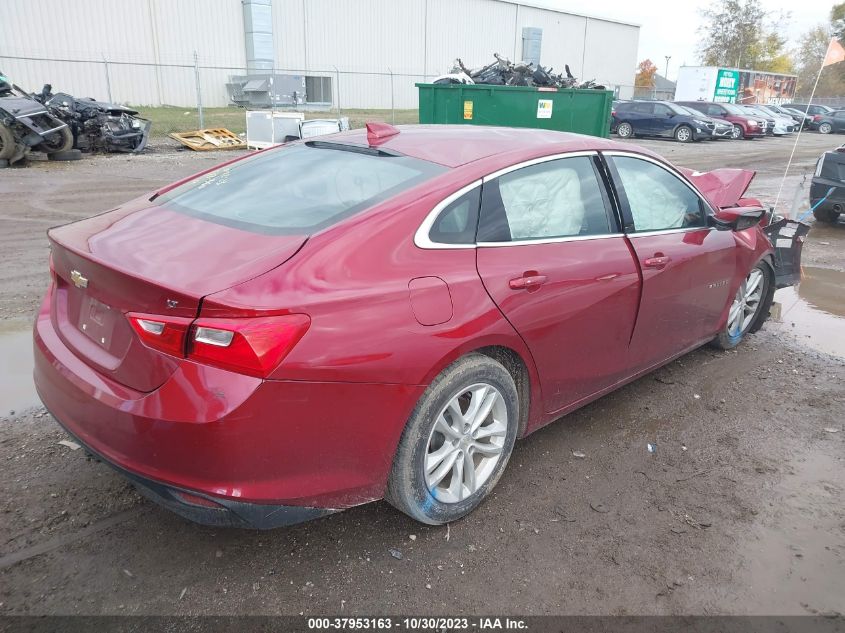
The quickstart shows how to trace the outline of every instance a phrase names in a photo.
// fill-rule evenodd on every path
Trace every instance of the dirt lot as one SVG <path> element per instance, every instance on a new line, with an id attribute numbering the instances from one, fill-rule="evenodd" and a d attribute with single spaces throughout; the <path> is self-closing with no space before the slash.
<path id="1" fill-rule="evenodd" d="M 772 322 L 732 353 L 698 350 L 519 442 L 509 468 L 492 497 L 475 514 L 446 528 L 422 527 L 380 502 L 299 526 L 267 532 L 212 529 L 191 524 L 143 500 L 113 471 L 58 443 L 67 437 L 35 402 L 28 379 L 30 362 L 27 331 L 47 281 L 45 229 L 98 212 L 224 158 L 176 151 L 161 143 L 146 155 L 97 157 L 74 163 L 41 163 L 0 172 L 3 265 L 0 274 L 0 346 L 4 375 L 0 402 L 0 452 L 5 484 L 0 492 L 0 614 L 388 614 L 392 613 L 643 614 L 800 614 L 845 612 L 845 449 L 845 336 L 845 225 L 812 228 L 804 251 L 805 280 L 798 290 L 779 291 L 783 322 Z M 686 145 L 657 141 L 642 142 L 679 164 L 702 170 L 727 165 L 760 170 L 750 192 L 772 203 L 792 141 L 785 139 Z M 781 198 L 789 208 L 801 179 L 821 152 L 838 144 L 836 138 L 807 134 Z"/>

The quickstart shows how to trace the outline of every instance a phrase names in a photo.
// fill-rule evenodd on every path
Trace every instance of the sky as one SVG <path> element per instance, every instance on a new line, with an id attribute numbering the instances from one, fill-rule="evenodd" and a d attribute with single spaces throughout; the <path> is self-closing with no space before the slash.
<path id="1" fill-rule="evenodd" d="M 695 28 L 700 19 L 698 12 L 699 8 L 713 5 L 717 0 L 690 0 L 671 3 L 657 0 L 604 0 L 600 3 L 593 0 L 545 0 L 545 4 L 567 11 L 600 17 L 606 17 L 639 24 L 640 30 L 638 62 L 647 58 L 652 59 L 661 75 L 665 74 L 666 63 L 665 56 L 671 56 L 668 68 L 668 79 L 675 80 L 680 65 L 698 65 L 697 46 L 699 38 Z M 767 10 L 776 12 L 788 11 L 791 15 L 782 23 L 791 48 L 796 47 L 801 35 L 815 25 L 826 22 L 831 8 L 835 3 L 831 0 L 803 0 L 799 2 L 783 0 L 763 0 L 762 5 Z"/>

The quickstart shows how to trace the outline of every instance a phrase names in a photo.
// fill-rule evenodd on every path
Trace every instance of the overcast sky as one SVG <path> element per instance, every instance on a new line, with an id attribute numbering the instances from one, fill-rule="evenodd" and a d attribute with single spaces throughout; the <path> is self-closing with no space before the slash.
<path id="1" fill-rule="evenodd" d="M 638 62 L 649 57 L 657 66 L 663 75 L 666 62 L 664 56 L 671 55 L 668 74 L 670 79 L 675 79 L 679 65 L 697 65 L 697 37 L 696 26 L 699 21 L 698 8 L 712 5 L 719 0 L 691 0 L 672 3 L 654 0 L 604 0 L 600 3 L 593 0 L 544 0 L 549 4 L 572 12 L 611 18 L 641 24 L 640 32 Z M 830 0 L 763 0 L 762 4 L 768 11 L 789 11 L 792 15 L 782 24 L 790 41 L 790 49 L 796 45 L 802 33 L 819 23 L 826 22 L 831 8 L 835 3 Z"/>

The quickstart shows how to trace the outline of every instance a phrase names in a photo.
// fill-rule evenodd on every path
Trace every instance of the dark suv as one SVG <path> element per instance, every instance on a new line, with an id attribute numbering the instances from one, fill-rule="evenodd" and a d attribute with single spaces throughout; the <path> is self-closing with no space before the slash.
<path id="1" fill-rule="evenodd" d="M 618 103 L 612 114 L 611 132 L 615 132 L 620 138 L 630 138 L 634 136 L 656 136 L 671 137 L 681 142 L 689 142 L 712 138 L 714 125 L 704 117 L 695 116 L 671 102 L 659 101 L 630 101 Z"/>
<path id="2" fill-rule="evenodd" d="M 745 112 L 735 104 L 700 101 L 678 101 L 679 104 L 700 112 L 709 117 L 726 120 L 733 125 L 733 139 L 743 138 L 747 139 L 765 136 L 767 123 L 760 118 L 755 117 Z"/>

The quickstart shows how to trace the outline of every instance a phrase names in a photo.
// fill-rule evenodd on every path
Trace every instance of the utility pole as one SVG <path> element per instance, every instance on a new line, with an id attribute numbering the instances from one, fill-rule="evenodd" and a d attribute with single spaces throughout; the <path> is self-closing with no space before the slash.
<path id="1" fill-rule="evenodd" d="M 664 78 L 668 80 L 668 67 L 671 56 L 666 55 L 668 56 L 664 56 L 666 61 Z"/>

